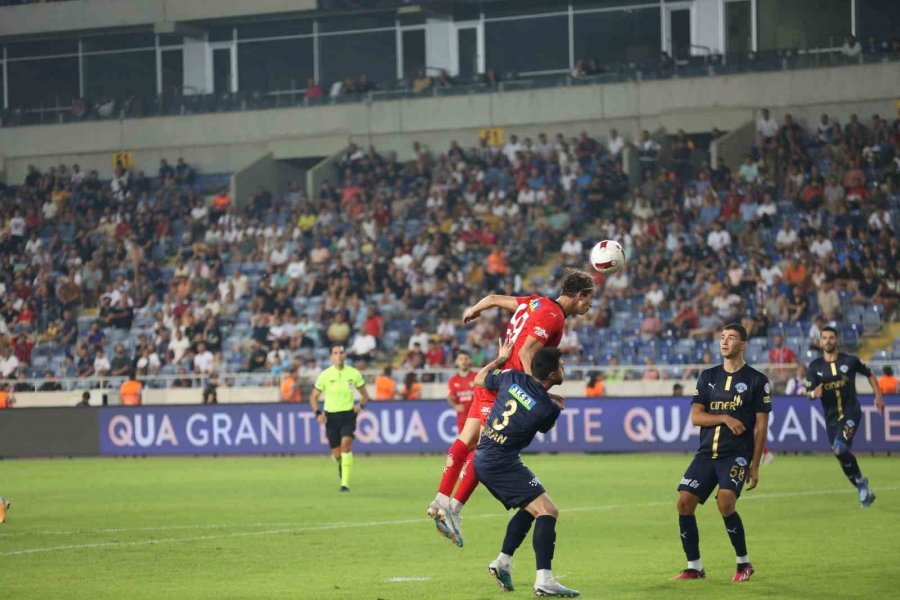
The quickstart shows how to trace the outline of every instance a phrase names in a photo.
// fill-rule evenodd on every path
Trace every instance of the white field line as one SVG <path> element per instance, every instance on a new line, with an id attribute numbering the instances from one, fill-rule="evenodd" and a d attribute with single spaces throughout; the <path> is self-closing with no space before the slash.
<path id="1" fill-rule="evenodd" d="M 187 543 L 236 538 L 290 534 L 341 529 L 365 528 L 423 523 L 428 519 L 417 518 L 347 523 L 341 522 L 305 527 L 294 527 L 254 531 L 189 537 L 150 539 L 122 542 L 117 541 L 44 547 L 4 552 L 0 552 L 0 557 L 35 554 L 66 550 L 76 550 L 96 548 L 119 547 Z M 591 512 L 629 508 L 641 508 L 675 505 L 673 500 L 641 503 L 598 505 L 568 508 L 563 508 L 559 512 Z M 849 494 L 848 488 L 844 487 L 840 489 L 835 489 L 759 494 L 748 493 L 744 498 L 748 500 L 762 500 L 792 497 L 841 494 Z M 467 519 L 488 519 L 504 517 L 504 512 L 466 516 Z M 882 491 L 897 491 L 900 486 L 878 487 Z"/>
<path id="2" fill-rule="evenodd" d="M 121 528 L 88 529 L 65 531 L 60 530 L 29 532 L 0 533 L 0 537 L 49 535 L 80 535 L 96 533 L 115 533 L 137 531 L 155 531 L 201 529 L 234 529 L 264 527 L 289 527 L 296 524 L 283 522 L 285 523 L 238 523 L 195 525 L 164 525 L 160 526 L 131 528 L 127 527 Z"/>
<path id="3" fill-rule="evenodd" d="M 416 576 L 414 577 L 392 577 L 385 580 L 386 582 L 391 583 L 418 582 L 430 581 L 432 577 L 422 576 Z"/>

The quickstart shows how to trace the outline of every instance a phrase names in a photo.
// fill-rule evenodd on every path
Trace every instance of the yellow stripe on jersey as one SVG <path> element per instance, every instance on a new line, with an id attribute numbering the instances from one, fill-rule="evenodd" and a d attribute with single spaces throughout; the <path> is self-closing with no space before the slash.
<path id="1" fill-rule="evenodd" d="M 837 404 L 838 416 L 839 420 L 843 420 L 844 416 L 842 408 L 842 399 L 840 390 L 835 390 Z"/>
<path id="2" fill-rule="evenodd" d="M 836 362 L 832 362 L 830 363 L 831 373 L 833 376 L 837 376 L 837 373 Z"/>
<path id="3" fill-rule="evenodd" d="M 726 379 L 724 390 L 729 392 L 731 385 L 732 379 L 732 375 L 728 375 Z"/>
<path id="4" fill-rule="evenodd" d="M 721 425 L 715 427 L 713 440 L 712 445 L 712 457 L 713 459 L 717 458 L 718 454 L 718 447 L 721 427 Z"/>

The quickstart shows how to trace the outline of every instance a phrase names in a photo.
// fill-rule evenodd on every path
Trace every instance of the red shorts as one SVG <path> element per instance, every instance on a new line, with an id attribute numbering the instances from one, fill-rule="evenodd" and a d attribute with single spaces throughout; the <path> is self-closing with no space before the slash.
<path id="1" fill-rule="evenodd" d="M 467 418 L 479 418 L 482 427 L 486 425 L 488 417 L 492 409 L 497 396 L 496 391 L 488 390 L 486 388 L 476 387 L 474 391 L 474 396 Z"/>

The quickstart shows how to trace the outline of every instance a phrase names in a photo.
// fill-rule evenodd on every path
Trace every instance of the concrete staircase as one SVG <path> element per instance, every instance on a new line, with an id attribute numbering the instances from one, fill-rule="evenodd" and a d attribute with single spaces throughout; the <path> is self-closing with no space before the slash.
<path id="1" fill-rule="evenodd" d="M 864 338 L 858 354 L 865 361 L 871 360 L 875 352 L 885 349 L 889 349 L 893 346 L 894 340 L 900 338 L 900 322 L 888 322 L 878 335 Z"/>

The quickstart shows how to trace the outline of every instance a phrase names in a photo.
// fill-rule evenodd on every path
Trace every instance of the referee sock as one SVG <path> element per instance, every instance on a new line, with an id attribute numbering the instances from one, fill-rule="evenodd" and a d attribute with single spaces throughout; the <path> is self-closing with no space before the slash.
<path id="1" fill-rule="evenodd" d="M 737 557 L 746 557 L 747 553 L 745 534 L 741 518 L 736 511 L 730 515 L 723 518 L 726 530 L 730 538 Z"/>
<path id="2" fill-rule="evenodd" d="M 466 444 L 465 444 L 457 438 L 448 451 L 447 458 L 443 473 L 439 487 L 439 493 L 448 496 L 452 495 L 461 471 L 465 465 L 467 457 L 470 451 Z"/>
<path id="3" fill-rule="evenodd" d="M 342 470 L 341 459 L 338 457 L 333 456 L 335 455 L 331 455 L 332 461 L 336 463 L 337 465 L 337 469 L 340 480 L 342 477 Z"/>
<path id="4" fill-rule="evenodd" d="M 533 537 L 533 546 L 536 558 L 536 567 L 538 571 L 546 570 L 550 572 L 555 546 L 556 534 L 555 530 L 556 522 L 556 518 L 548 515 L 542 515 L 535 520 L 535 529 Z"/>
<path id="5" fill-rule="evenodd" d="M 341 455 L 341 485 L 345 487 L 349 487 L 350 478 L 353 464 L 354 461 L 352 452 L 343 452 Z"/>
<path id="6" fill-rule="evenodd" d="M 502 547 L 502 551 L 501 558 L 505 555 L 512 557 L 527 535 L 535 519 L 531 514 L 524 510 L 520 510 L 510 519 L 506 532 Z"/>
<path id="7" fill-rule="evenodd" d="M 863 477 L 855 455 L 848 451 L 840 455 L 836 456 L 844 473 L 850 482 L 854 487 L 858 487 L 858 481 Z"/>
<path id="8" fill-rule="evenodd" d="M 688 516 L 683 515 L 679 515 L 679 523 L 681 542 L 688 562 L 700 560 L 699 539 L 699 533 L 696 518 L 693 514 Z"/>

